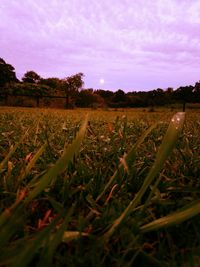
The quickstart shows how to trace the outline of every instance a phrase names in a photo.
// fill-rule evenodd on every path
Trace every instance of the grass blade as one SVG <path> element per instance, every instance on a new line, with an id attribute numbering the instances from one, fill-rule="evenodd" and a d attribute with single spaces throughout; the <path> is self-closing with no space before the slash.
<path id="1" fill-rule="evenodd" d="M 36 162 L 45 150 L 45 149 L 47 145 L 47 143 L 45 143 L 45 144 L 40 147 L 40 148 L 33 157 L 28 164 L 25 169 L 24 171 L 23 169 L 23 171 L 19 178 L 19 181 L 21 181 L 26 178 L 26 177 L 29 173 L 31 169 L 32 169 Z"/>
<path id="2" fill-rule="evenodd" d="M 23 135 L 20 139 L 10 150 L 7 155 L 0 164 L 0 173 L 5 166 L 11 157 L 15 152 L 19 146 L 23 141 L 27 135 L 30 129 L 28 129 Z"/>
<path id="3" fill-rule="evenodd" d="M 65 243 L 69 242 L 73 240 L 79 239 L 80 237 L 84 237 L 88 236 L 88 233 L 81 232 L 77 231 L 68 231 L 64 232 L 62 239 L 63 242 Z"/>
<path id="4" fill-rule="evenodd" d="M 46 241 L 49 240 L 50 234 L 54 229 L 60 218 L 61 217 L 57 217 L 53 222 L 36 235 L 36 237 L 32 240 L 27 241 L 26 246 L 25 244 L 23 251 L 22 249 L 19 255 L 18 254 L 16 260 L 13 264 L 14 267 L 24 267 L 28 265 L 34 257 L 36 252 L 41 248 L 41 244 Z"/>
<path id="5" fill-rule="evenodd" d="M 88 117 L 87 115 L 76 137 L 73 141 L 72 144 L 67 147 L 63 153 L 63 154 L 57 161 L 54 166 L 47 171 L 40 179 L 37 185 L 30 193 L 25 201 L 27 203 L 44 190 L 51 182 L 54 178 L 55 178 L 66 169 L 68 165 L 77 155 L 80 149 L 82 141 L 83 141 L 87 127 Z"/>
<path id="6" fill-rule="evenodd" d="M 66 215 L 63 222 L 59 227 L 56 233 L 53 233 L 53 234 L 49 236 L 49 242 L 47 243 L 45 243 L 45 247 L 43 249 L 43 254 L 42 252 L 40 263 L 37 265 L 40 266 L 45 266 L 43 265 L 51 266 L 54 254 L 55 251 L 57 247 L 62 241 L 63 236 L 65 232 L 69 222 L 70 221 L 73 210 L 73 206 Z"/>
<path id="7" fill-rule="evenodd" d="M 163 217 L 153 221 L 153 222 L 147 224 L 140 227 L 140 230 L 144 233 L 157 230 L 161 228 L 172 226 L 183 222 L 195 216 L 200 213 L 200 201 L 199 201 L 192 204 L 191 203 L 189 207 L 186 207 L 180 211 L 178 211 L 174 213 Z"/>
<path id="8" fill-rule="evenodd" d="M 1 227 L 0 235 L 0 247 L 4 246 L 10 239 L 15 233 L 18 229 L 20 227 L 23 225 L 23 218 L 22 214 L 23 210 L 23 207 L 20 202 L 16 204 L 12 204 L 14 205 L 9 209 L 6 210 L 1 214 L 0 219 L 0 229 Z"/>
<path id="9" fill-rule="evenodd" d="M 155 123 L 146 130 L 140 137 L 135 144 L 131 149 L 128 154 L 124 157 L 124 159 L 128 167 L 132 165 L 136 157 L 136 153 L 137 149 L 145 139 L 150 133 L 157 125 L 157 123 Z M 120 163 L 118 168 L 115 172 L 111 177 L 101 193 L 97 198 L 96 201 L 99 201 L 101 198 L 105 193 L 108 189 L 113 183 L 121 171 L 124 170 L 124 165 L 121 163 Z"/>
<path id="10" fill-rule="evenodd" d="M 108 231 L 105 233 L 103 237 L 105 241 L 108 241 L 110 237 L 119 226 L 125 218 L 140 202 L 142 197 L 146 191 L 148 187 L 159 173 L 163 166 L 166 160 L 172 151 L 175 145 L 179 135 L 182 131 L 185 119 L 185 113 L 183 112 L 177 112 L 172 118 L 166 133 L 164 137 L 161 145 L 157 153 L 155 161 L 147 176 L 144 181 L 143 185 L 124 211 L 115 221 Z"/>

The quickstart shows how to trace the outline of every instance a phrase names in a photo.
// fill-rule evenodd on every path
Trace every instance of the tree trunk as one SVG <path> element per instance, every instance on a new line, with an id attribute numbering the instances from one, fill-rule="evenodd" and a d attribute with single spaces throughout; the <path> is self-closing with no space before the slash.
<path id="1" fill-rule="evenodd" d="M 8 103 L 8 94 L 6 92 L 5 97 L 5 104 L 7 107 Z"/>

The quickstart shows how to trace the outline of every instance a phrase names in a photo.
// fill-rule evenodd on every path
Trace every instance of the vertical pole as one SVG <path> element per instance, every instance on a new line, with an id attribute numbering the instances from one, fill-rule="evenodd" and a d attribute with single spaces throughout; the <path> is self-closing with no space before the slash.
<path id="1" fill-rule="evenodd" d="M 186 105 L 186 101 L 184 99 L 183 106 L 183 112 L 185 112 Z"/>
<path id="2" fill-rule="evenodd" d="M 36 106 L 39 107 L 39 100 L 40 100 L 39 96 L 36 96 Z"/>

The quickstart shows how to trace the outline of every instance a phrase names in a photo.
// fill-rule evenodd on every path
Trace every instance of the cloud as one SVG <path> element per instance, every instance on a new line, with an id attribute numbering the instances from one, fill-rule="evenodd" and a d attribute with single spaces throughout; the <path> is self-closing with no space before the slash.
<path id="1" fill-rule="evenodd" d="M 155 88 L 161 85 L 165 87 L 199 80 L 198 74 L 196 70 L 200 64 L 200 39 L 199 35 L 200 29 L 200 1 L 156 0 L 149 1 L 143 0 L 112 0 L 108 1 L 86 0 L 20 0 L 1 0 L 0 17 L 1 40 L 0 45 L 1 57 L 15 66 L 17 72 L 21 75 L 28 70 L 34 70 L 44 77 L 56 76 L 64 77 L 81 71 L 85 73 L 86 86 L 95 88 L 99 86 L 98 81 L 100 76 L 105 78 L 106 82 L 104 86 L 109 86 L 109 89 L 121 88 L 126 90 L 134 88 L 139 89 L 148 89 Z M 190 77 L 185 75 L 186 71 L 190 73 Z"/>

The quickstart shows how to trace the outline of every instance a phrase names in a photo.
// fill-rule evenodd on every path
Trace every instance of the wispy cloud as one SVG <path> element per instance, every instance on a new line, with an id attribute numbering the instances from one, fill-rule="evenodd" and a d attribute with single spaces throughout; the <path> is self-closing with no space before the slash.
<path id="1" fill-rule="evenodd" d="M 86 87 L 99 88 L 99 78 L 103 77 L 106 81 L 105 88 L 112 89 L 151 89 L 159 87 L 178 86 L 182 84 L 193 83 L 199 79 L 197 69 L 200 65 L 200 2 L 193 0 L 154 0 L 150 1 L 142 0 L 101 0 L 70 0 L 9 0 L 0 0 L 0 24 L 1 38 L 0 45 L 1 57 L 15 66 L 17 73 L 22 75 L 28 70 L 34 70 L 44 77 L 56 76 L 63 77 L 82 71 L 86 75 L 85 79 Z"/>

